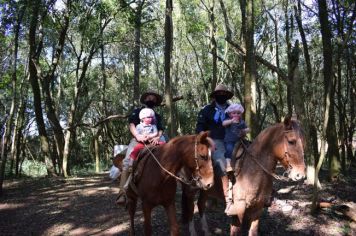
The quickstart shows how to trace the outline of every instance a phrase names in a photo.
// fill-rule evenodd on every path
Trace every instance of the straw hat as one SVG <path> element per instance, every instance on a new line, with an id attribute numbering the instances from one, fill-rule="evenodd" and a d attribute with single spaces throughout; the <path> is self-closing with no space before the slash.
<path id="1" fill-rule="evenodd" d="M 234 95 L 226 86 L 222 84 L 218 84 L 215 89 L 210 95 L 210 97 L 215 97 L 215 96 L 219 91 L 219 93 L 223 92 L 228 98 L 229 99 L 231 99 Z"/>
<path id="2" fill-rule="evenodd" d="M 144 93 L 143 93 L 140 98 L 140 101 L 143 105 L 147 96 L 152 95 L 156 97 L 157 103 L 156 101 L 156 106 L 159 106 L 161 103 L 163 99 L 162 100 L 162 96 L 157 93 L 153 91 L 148 91 Z"/>

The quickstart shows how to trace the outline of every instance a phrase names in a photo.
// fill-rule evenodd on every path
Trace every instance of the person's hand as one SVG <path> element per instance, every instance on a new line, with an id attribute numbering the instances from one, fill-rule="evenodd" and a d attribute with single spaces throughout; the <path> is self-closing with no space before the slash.
<path id="1" fill-rule="evenodd" d="M 147 137 L 143 135 L 136 135 L 136 140 L 139 142 L 143 142 L 147 141 Z"/>
<path id="2" fill-rule="evenodd" d="M 239 122 L 239 118 L 238 117 L 234 117 L 230 120 L 232 120 L 232 123 L 238 123 Z"/>
<path id="3" fill-rule="evenodd" d="M 244 128 L 246 129 L 243 129 L 241 133 L 241 137 L 245 137 L 246 135 L 250 130 L 249 128 Z"/>
<path id="4" fill-rule="evenodd" d="M 157 145 L 159 142 L 160 137 L 158 136 L 156 137 L 152 137 L 154 138 L 149 139 L 150 144 L 155 145 Z"/>

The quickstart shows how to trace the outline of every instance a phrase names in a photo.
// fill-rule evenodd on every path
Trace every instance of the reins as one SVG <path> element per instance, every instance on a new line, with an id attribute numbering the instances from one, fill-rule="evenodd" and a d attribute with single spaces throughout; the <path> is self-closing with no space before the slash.
<path id="1" fill-rule="evenodd" d="M 242 141 L 242 144 L 246 151 L 254 162 L 265 172 L 269 175 L 276 179 L 276 180 L 285 181 L 289 181 L 289 179 L 288 178 L 284 176 L 280 176 L 267 170 L 263 165 L 259 163 L 259 162 L 253 154 L 249 151 L 247 146 Z M 285 156 L 288 155 L 289 155 L 287 150 L 285 148 Z"/>
<path id="2" fill-rule="evenodd" d="M 191 182 L 198 180 L 194 178 L 193 177 L 193 181 L 186 181 L 185 179 L 178 176 L 174 174 L 168 170 L 162 165 L 154 154 L 149 147 L 145 144 L 144 145 L 145 147 L 149 152 L 161 169 L 169 175 L 176 179 L 177 180 L 187 185 L 193 185 L 193 183 Z M 195 149 L 194 156 L 196 165 L 196 169 L 199 173 L 199 168 L 197 154 L 197 140 L 195 137 Z"/>

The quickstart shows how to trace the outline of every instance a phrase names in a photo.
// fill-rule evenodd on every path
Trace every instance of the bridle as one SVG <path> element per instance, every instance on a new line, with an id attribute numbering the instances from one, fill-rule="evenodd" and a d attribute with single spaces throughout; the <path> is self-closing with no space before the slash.
<path id="1" fill-rule="evenodd" d="M 188 185 L 194 186 L 198 185 L 196 183 L 202 179 L 200 171 L 199 163 L 198 162 L 197 145 L 197 138 L 195 138 L 195 149 L 194 158 L 196 166 L 195 168 L 195 172 L 199 173 L 195 176 L 192 174 L 191 180 L 185 181 L 188 182 Z M 208 150 L 208 160 L 211 160 L 211 151 L 209 147 Z M 184 177 L 183 178 L 184 180 Z"/>
<path id="2" fill-rule="evenodd" d="M 169 175 L 176 179 L 177 180 L 187 185 L 192 186 L 196 186 L 199 180 L 202 179 L 200 171 L 199 163 L 198 163 L 197 144 L 197 139 L 195 136 L 194 155 L 194 160 L 196 165 L 195 170 L 198 174 L 199 175 L 195 176 L 192 174 L 191 180 L 187 180 L 186 178 L 178 176 L 168 170 L 162 165 L 154 154 L 149 147 L 145 144 L 144 143 L 145 147 L 149 152 L 161 169 Z M 208 158 L 211 159 L 211 151 L 209 147 L 209 151 Z"/>
<path id="3" fill-rule="evenodd" d="M 287 169 L 285 171 L 282 175 L 278 175 L 274 173 L 267 170 L 257 159 L 247 148 L 247 147 L 242 141 L 242 144 L 246 151 L 254 162 L 266 173 L 274 178 L 278 180 L 285 181 L 289 181 L 289 178 L 284 175 L 288 174 L 291 171 L 293 167 L 290 165 L 288 159 L 290 159 L 290 155 L 288 151 L 288 148 L 286 144 L 286 140 L 284 140 L 284 155 L 280 162 L 285 161 L 287 165 Z M 286 139 L 285 133 L 294 132 L 296 131 L 292 128 L 291 130 L 282 131 L 284 132 L 284 137 L 282 138 Z"/>

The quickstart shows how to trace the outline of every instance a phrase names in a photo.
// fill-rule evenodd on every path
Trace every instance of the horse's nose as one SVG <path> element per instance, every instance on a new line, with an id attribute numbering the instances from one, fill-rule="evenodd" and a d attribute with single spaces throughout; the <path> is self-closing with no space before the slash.
<path id="1" fill-rule="evenodd" d="M 305 178 L 305 175 L 303 175 L 299 173 L 297 173 L 295 177 L 295 180 L 300 180 Z"/>
<path id="2" fill-rule="evenodd" d="M 301 178 L 300 174 L 297 174 L 295 177 L 296 180 L 299 180 Z"/>
<path id="3" fill-rule="evenodd" d="M 205 190 L 209 189 L 214 185 L 211 183 L 205 185 Z"/>

